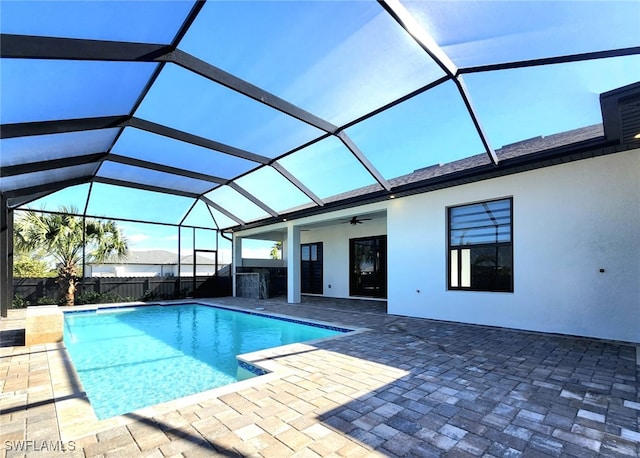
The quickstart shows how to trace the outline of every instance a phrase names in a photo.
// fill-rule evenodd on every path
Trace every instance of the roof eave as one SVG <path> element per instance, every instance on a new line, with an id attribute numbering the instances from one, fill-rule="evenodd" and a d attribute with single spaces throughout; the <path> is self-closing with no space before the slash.
<path id="1" fill-rule="evenodd" d="M 623 144 L 613 141 L 608 141 L 602 136 L 567 145 L 512 158 L 502 159 L 497 167 L 490 163 L 394 187 L 390 191 L 382 190 L 333 202 L 328 202 L 322 207 L 314 207 L 288 213 L 282 214 L 277 218 L 269 218 L 225 229 L 225 232 L 237 232 L 266 226 L 281 222 L 285 219 L 289 221 L 305 217 L 327 213 L 347 208 L 389 200 L 392 195 L 396 198 L 425 193 L 437 190 L 528 171 L 575 161 L 622 152 L 638 148 L 638 142 Z"/>

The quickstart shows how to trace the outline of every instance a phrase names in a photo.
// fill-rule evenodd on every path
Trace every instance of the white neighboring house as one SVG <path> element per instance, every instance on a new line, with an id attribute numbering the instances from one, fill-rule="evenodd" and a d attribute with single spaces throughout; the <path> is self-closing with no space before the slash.
<path id="1" fill-rule="evenodd" d="M 123 261 L 106 262 L 98 264 L 86 264 L 87 277 L 178 277 L 178 253 L 162 250 L 150 250 L 148 251 L 130 251 L 128 257 Z M 197 254 L 196 276 L 211 276 L 215 274 L 215 258 Z M 193 276 L 193 255 L 185 255 L 181 257 L 180 268 L 180 276 L 184 277 Z M 223 266 L 218 265 L 219 269 Z"/>

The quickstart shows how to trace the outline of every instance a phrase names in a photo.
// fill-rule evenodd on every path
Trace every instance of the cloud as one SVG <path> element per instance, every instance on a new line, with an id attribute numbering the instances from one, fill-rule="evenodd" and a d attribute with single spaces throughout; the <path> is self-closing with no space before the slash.
<path id="1" fill-rule="evenodd" d="M 139 243 L 147 240 L 151 237 L 145 234 L 127 234 L 127 240 L 131 243 Z"/>

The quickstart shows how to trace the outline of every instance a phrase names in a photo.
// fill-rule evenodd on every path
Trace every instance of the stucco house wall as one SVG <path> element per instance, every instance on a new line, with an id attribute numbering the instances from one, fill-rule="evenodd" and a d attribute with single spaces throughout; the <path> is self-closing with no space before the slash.
<path id="1" fill-rule="evenodd" d="M 628 152 L 593 158 L 446 189 L 392 201 L 388 207 L 388 313 L 549 332 L 554 332 L 640 342 L 640 149 Z M 447 291 L 447 262 L 446 207 L 507 196 L 513 196 L 514 293 Z"/>
<path id="2" fill-rule="evenodd" d="M 289 224 L 312 228 L 301 232 L 301 243 L 323 242 L 324 252 L 323 279 L 325 297 L 349 298 L 349 239 L 387 234 L 388 312 L 393 314 L 539 331 L 640 342 L 640 150 L 637 149 L 533 170 L 319 215 L 268 227 L 255 229 L 235 235 L 243 237 L 265 231 L 283 230 Z M 447 290 L 447 207 L 509 197 L 513 200 L 514 291 L 508 293 Z M 384 215 L 360 225 L 338 224 L 340 218 L 369 213 Z"/>

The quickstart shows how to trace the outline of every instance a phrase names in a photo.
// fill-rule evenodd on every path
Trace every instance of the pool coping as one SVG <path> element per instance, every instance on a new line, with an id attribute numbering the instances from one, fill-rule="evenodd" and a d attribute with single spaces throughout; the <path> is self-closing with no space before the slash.
<path id="1" fill-rule="evenodd" d="M 100 309 L 137 307 L 165 305 L 195 304 L 300 323 L 304 323 L 327 328 L 349 330 L 340 334 L 298 343 L 294 343 L 243 354 L 236 356 L 239 365 L 254 369 L 263 374 L 227 385 L 136 410 L 128 413 L 101 420 L 98 419 L 90 403 L 68 352 L 63 342 L 46 344 L 48 360 L 52 377 L 53 394 L 61 440 L 66 441 L 76 440 L 89 434 L 93 434 L 136 422 L 143 418 L 152 418 L 172 411 L 184 409 L 191 405 L 204 403 L 213 398 L 265 384 L 290 375 L 292 370 L 281 364 L 277 360 L 288 355 L 313 351 L 319 342 L 351 336 L 370 331 L 371 329 L 340 325 L 336 323 L 310 319 L 301 319 L 294 316 L 269 312 L 260 308 L 254 311 L 232 306 L 216 304 L 215 300 L 180 300 L 172 301 L 137 302 L 124 304 L 94 304 L 70 307 L 61 307 L 63 312 L 88 312 Z"/>

